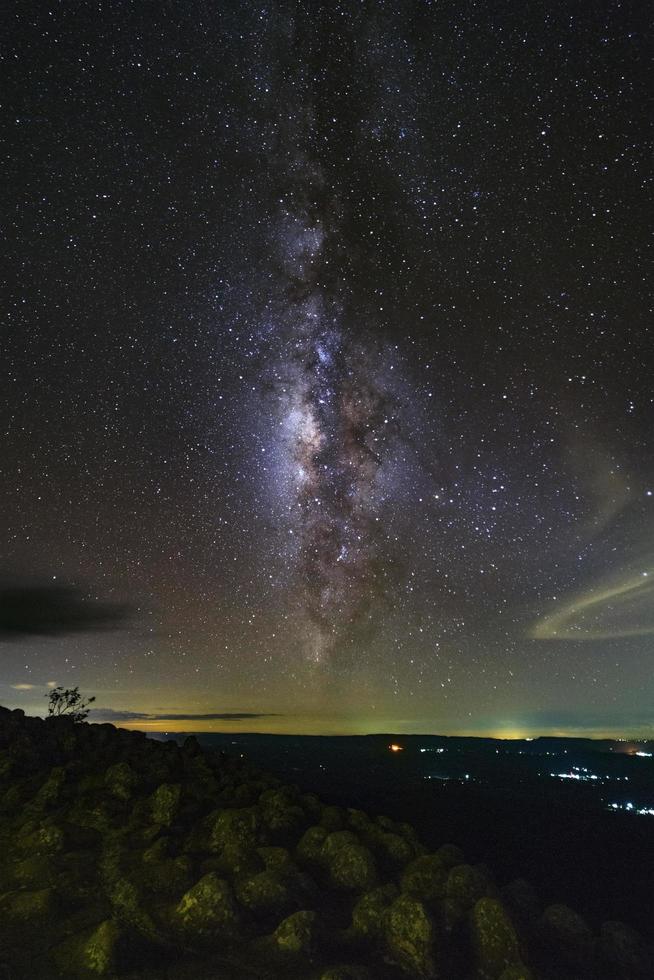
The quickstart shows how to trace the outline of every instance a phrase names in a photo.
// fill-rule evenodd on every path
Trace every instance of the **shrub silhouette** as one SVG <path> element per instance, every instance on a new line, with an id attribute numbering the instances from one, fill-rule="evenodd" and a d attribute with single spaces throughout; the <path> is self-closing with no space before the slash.
<path id="1" fill-rule="evenodd" d="M 47 696 L 49 701 L 48 710 L 48 716 L 57 716 L 64 715 L 72 719 L 76 723 L 84 721 L 87 717 L 90 710 L 89 705 L 96 700 L 94 696 L 84 701 L 78 687 L 68 689 L 58 686 L 49 692 Z"/>

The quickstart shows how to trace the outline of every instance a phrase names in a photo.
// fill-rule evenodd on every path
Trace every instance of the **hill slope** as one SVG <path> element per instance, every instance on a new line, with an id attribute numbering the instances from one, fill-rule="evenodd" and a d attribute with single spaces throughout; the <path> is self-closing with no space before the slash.
<path id="1" fill-rule="evenodd" d="M 410 825 L 327 804 L 247 765 L 244 760 L 202 750 L 192 737 L 181 746 L 103 725 L 75 725 L 65 718 L 42 720 L 0 707 L 0 976 L 12 980 L 100 976 L 155 980 L 231 980 L 291 978 L 302 980 L 393 980 L 437 977 L 447 980 L 561 980 L 579 978 L 638 980 L 653 975 L 651 953 L 624 924 L 608 923 L 594 936 L 582 918 L 563 905 L 540 910 L 536 894 L 524 880 L 499 892 L 485 867 L 467 865 L 459 848 L 445 844 L 429 855 Z"/>

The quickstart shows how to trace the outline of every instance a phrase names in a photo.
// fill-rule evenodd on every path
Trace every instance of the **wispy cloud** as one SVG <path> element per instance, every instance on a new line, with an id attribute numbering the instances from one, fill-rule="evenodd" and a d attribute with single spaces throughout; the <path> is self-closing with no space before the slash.
<path id="1" fill-rule="evenodd" d="M 20 691 L 27 691 L 35 689 L 37 685 L 29 683 L 19 683 L 11 685 L 12 689 Z"/>
<path id="2" fill-rule="evenodd" d="M 89 721 L 145 721 L 149 722 L 168 721 L 228 721 L 278 717 L 280 716 L 274 713 L 240 712 L 206 713 L 152 713 L 123 710 L 117 710 L 109 708 L 97 708 L 92 710 L 89 716 Z"/>

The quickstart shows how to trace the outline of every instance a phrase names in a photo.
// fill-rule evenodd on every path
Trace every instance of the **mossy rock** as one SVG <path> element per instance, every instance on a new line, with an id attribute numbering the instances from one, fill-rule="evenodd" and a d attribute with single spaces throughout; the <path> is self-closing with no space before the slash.
<path id="1" fill-rule="evenodd" d="M 352 932 L 370 939 L 375 939 L 383 935 L 385 928 L 384 918 L 389 907 L 398 896 L 398 889 L 394 884 L 390 883 L 363 894 L 354 907 L 352 913 Z"/>
<path id="2" fill-rule="evenodd" d="M 132 929 L 144 938 L 153 943 L 158 943 L 162 942 L 162 937 L 143 900 L 140 892 L 132 880 L 126 877 L 117 877 L 107 888 L 108 897 L 112 905 L 116 919 Z"/>
<path id="3" fill-rule="evenodd" d="M 11 892 L 0 897 L 0 917 L 4 916 L 8 920 L 15 923 L 36 923 L 40 921 L 47 921 L 51 916 L 55 908 L 54 893 L 53 888 L 43 888 L 36 890 L 20 890 Z"/>
<path id="4" fill-rule="evenodd" d="M 53 808 L 60 802 L 64 786 L 66 782 L 66 770 L 62 767 L 56 767 L 51 770 L 49 775 L 38 791 L 31 804 L 34 809 L 45 810 Z"/>
<path id="5" fill-rule="evenodd" d="M 14 863 L 12 871 L 12 877 L 22 887 L 37 889 L 52 886 L 55 882 L 57 875 L 57 869 L 51 855 L 45 854 L 34 854 Z"/>
<path id="6" fill-rule="evenodd" d="M 106 770 L 104 778 L 105 786 L 110 795 L 118 800 L 125 801 L 132 799 L 139 782 L 139 778 L 137 774 L 127 762 L 121 761 L 112 765 Z"/>
<path id="7" fill-rule="evenodd" d="M 145 864 L 157 864 L 169 857 L 171 849 L 171 839 L 165 835 L 157 838 L 143 853 L 142 859 Z"/>
<path id="8" fill-rule="evenodd" d="M 262 861 L 266 869 L 272 869 L 287 870 L 295 868 L 290 852 L 286 848 L 274 846 L 258 847 L 256 852 Z"/>
<path id="9" fill-rule="evenodd" d="M 481 980 L 497 980 L 508 967 L 521 966 L 522 961 L 518 939 L 513 926 L 501 903 L 493 898 L 485 897 L 477 900 L 470 917 L 470 935 L 476 969 L 476 976 Z"/>
<path id="10" fill-rule="evenodd" d="M 238 879 L 235 886 L 237 899 L 240 904 L 254 914 L 263 916 L 270 915 L 281 917 L 297 906 L 297 900 L 292 881 L 285 875 L 278 870 L 266 870 L 255 875 Z"/>
<path id="11" fill-rule="evenodd" d="M 297 845 L 296 850 L 296 855 L 299 860 L 309 863 L 317 864 L 321 862 L 321 854 L 323 845 L 330 832 L 324 827 L 320 825 L 316 825 L 309 828 L 303 835 Z"/>
<path id="12" fill-rule="evenodd" d="M 405 869 L 401 878 L 401 887 L 402 891 L 413 897 L 426 902 L 431 902 L 445 897 L 447 893 L 448 874 L 440 856 L 436 854 L 427 854 L 414 859 Z"/>
<path id="13" fill-rule="evenodd" d="M 151 808 L 151 816 L 155 823 L 164 827 L 171 827 L 179 813 L 181 801 L 182 791 L 181 785 L 177 783 L 162 783 L 152 795 L 150 800 Z"/>
<path id="14" fill-rule="evenodd" d="M 408 865 L 415 857 L 415 850 L 409 842 L 403 837 L 398 834 L 387 832 L 383 832 L 377 840 L 377 845 L 380 852 L 394 865 L 401 867 Z"/>
<path id="15" fill-rule="evenodd" d="M 65 841 L 64 831 L 61 827 L 53 823 L 35 825 L 28 823 L 16 837 L 16 846 L 19 851 L 34 854 L 55 854 L 63 850 Z"/>
<path id="16" fill-rule="evenodd" d="M 68 976 L 72 972 L 86 976 L 113 977 L 123 966 L 126 958 L 127 944 L 125 933 L 119 924 L 113 920 L 108 919 L 79 936 L 67 941 L 54 952 L 53 959 L 60 972 Z"/>
<path id="17" fill-rule="evenodd" d="M 175 898 L 189 889 L 192 879 L 192 868 L 190 859 L 184 855 L 173 858 L 168 858 L 156 863 L 149 863 L 143 882 L 150 892 L 168 898 Z"/>
<path id="18" fill-rule="evenodd" d="M 340 831 L 331 834 L 326 838 L 321 851 L 321 859 L 327 868 L 331 882 L 335 887 L 350 890 L 367 891 L 375 887 L 378 881 L 377 871 L 373 855 L 369 849 L 359 843 L 355 835 L 348 831 Z"/>
<path id="19" fill-rule="evenodd" d="M 623 922 L 615 921 L 607 921 L 602 924 L 597 945 L 598 955 L 615 978 L 621 978 L 644 977 L 646 969 L 646 953 L 642 939 L 634 930 Z"/>
<path id="20" fill-rule="evenodd" d="M 259 812 L 253 807 L 229 809 L 220 811 L 215 819 L 211 833 L 210 845 L 212 850 L 216 852 L 220 851 L 227 846 L 239 845 L 246 848 L 254 848 L 259 844 L 264 842 L 259 840 L 259 834 L 261 822 Z"/>
<path id="21" fill-rule="evenodd" d="M 424 904 L 406 894 L 398 897 L 389 908 L 385 920 L 385 935 L 389 951 L 400 967 L 412 977 L 429 978 L 436 976 L 433 952 L 435 935 L 434 924 Z"/>
<path id="22" fill-rule="evenodd" d="M 286 953 L 310 957 L 316 944 L 317 918 L 315 911 L 302 910 L 294 913 L 283 920 L 273 934 L 273 941 L 279 950 Z"/>
<path id="23" fill-rule="evenodd" d="M 374 824 L 369 815 L 364 811 L 354 808 L 348 808 L 346 812 L 347 814 L 346 818 L 348 828 L 359 834 L 364 834 L 370 831 Z"/>
<path id="24" fill-rule="evenodd" d="M 534 980 L 532 972 L 525 965 L 514 965 L 506 968 L 500 975 L 499 980 Z"/>
<path id="25" fill-rule="evenodd" d="M 542 933 L 545 944 L 555 957 L 562 954 L 570 965 L 584 969 L 592 958 L 593 946 L 593 937 L 590 929 L 582 916 L 564 904 L 554 904 L 547 907 L 544 911 L 541 918 Z"/>
<path id="26" fill-rule="evenodd" d="M 446 897 L 454 901 L 462 908 L 467 910 L 473 906 L 477 900 L 485 895 L 487 888 L 487 883 L 483 874 L 470 865 L 462 864 L 451 869 L 448 875 L 446 887 Z"/>
<path id="27" fill-rule="evenodd" d="M 57 862 L 57 872 L 54 884 L 57 895 L 73 906 L 85 903 L 91 898 L 95 896 L 98 890 L 95 870 L 96 853 L 92 851 L 73 851 L 61 855 Z"/>
<path id="28" fill-rule="evenodd" d="M 366 967 L 359 965 L 344 964 L 329 968 L 320 974 L 319 980 L 373 980 L 372 975 Z"/>
<path id="29" fill-rule="evenodd" d="M 173 924 L 182 932 L 191 938 L 208 940 L 222 936 L 233 936 L 238 930 L 240 917 L 229 882 L 219 878 L 216 873 L 209 873 L 202 878 L 182 896 L 172 916 Z"/>
<path id="30" fill-rule="evenodd" d="M 264 823 L 274 837 L 282 837 L 297 836 L 306 825 L 307 819 L 304 811 L 294 798 L 295 794 L 285 789 L 267 789 L 260 795 L 258 803 Z"/>

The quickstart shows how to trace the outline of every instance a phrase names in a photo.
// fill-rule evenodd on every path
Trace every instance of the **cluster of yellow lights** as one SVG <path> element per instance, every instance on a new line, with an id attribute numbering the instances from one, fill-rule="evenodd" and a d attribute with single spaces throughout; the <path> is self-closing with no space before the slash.
<path id="1" fill-rule="evenodd" d="M 396 753 L 404 750 L 403 747 L 395 743 L 391 743 L 389 747 L 392 752 L 396 752 Z"/>

